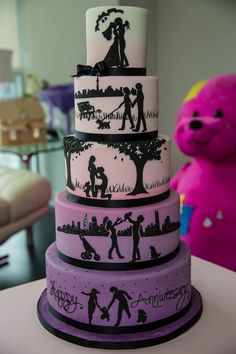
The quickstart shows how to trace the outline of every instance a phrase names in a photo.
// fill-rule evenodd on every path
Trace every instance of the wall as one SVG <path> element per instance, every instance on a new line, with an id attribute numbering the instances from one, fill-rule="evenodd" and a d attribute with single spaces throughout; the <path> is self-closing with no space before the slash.
<path id="1" fill-rule="evenodd" d="M 236 71 L 236 28 L 235 24 L 236 6 L 236 1 L 226 0 L 167 0 L 163 1 L 158 1 L 156 17 L 158 38 L 157 45 L 157 71 L 160 81 L 160 125 L 161 131 L 172 136 L 175 125 L 175 117 L 182 100 L 191 86 L 198 81 L 205 79 L 220 73 Z M 175 171 L 186 159 L 176 148 L 174 142 L 172 144 L 172 171 Z"/>
<path id="2" fill-rule="evenodd" d="M 85 16 L 86 10 L 91 7 L 98 6 L 98 1 L 92 0 L 18 0 L 21 17 L 21 27 L 24 27 L 24 41 L 25 49 L 28 53 L 27 64 L 29 72 L 37 73 L 39 77 L 49 80 L 52 84 L 71 81 L 70 75 L 74 73 L 77 64 L 86 62 Z M 109 4 L 116 5 L 118 0 L 109 0 Z M 107 3 L 107 1 L 99 0 L 99 7 Z"/>
<path id="3" fill-rule="evenodd" d="M 0 0 L 0 29 L 1 27 L 0 35 L 0 48 L 5 49 L 9 49 L 13 50 L 12 63 L 14 70 L 18 70 L 20 67 L 19 45 L 18 38 L 18 22 L 16 2 L 18 0 Z"/>
<path id="4" fill-rule="evenodd" d="M 177 111 L 184 97 L 193 84 L 199 81 L 220 73 L 236 71 L 236 28 L 235 24 L 236 8 L 236 0 L 121 0 L 122 5 L 139 6 L 148 8 L 149 12 L 149 33 L 148 37 L 149 41 L 148 45 L 149 49 L 148 55 L 149 59 L 148 63 L 149 73 L 155 74 L 159 77 L 160 85 L 160 131 L 170 136 L 173 136 Z M 187 160 L 178 150 L 175 145 L 174 141 L 172 141 L 172 160 L 171 164 L 173 173 L 177 170 L 179 166 Z"/>

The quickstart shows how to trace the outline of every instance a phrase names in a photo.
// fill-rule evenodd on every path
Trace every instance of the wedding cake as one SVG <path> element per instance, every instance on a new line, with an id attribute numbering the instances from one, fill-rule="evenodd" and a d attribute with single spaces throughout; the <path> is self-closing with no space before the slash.
<path id="1" fill-rule="evenodd" d="M 191 284 L 191 256 L 188 248 L 179 238 L 179 198 L 177 193 L 170 190 L 170 138 L 158 133 L 158 79 L 154 76 L 146 76 L 147 10 L 141 8 L 117 6 L 113 7 L 98 7 L 87 10 L 86 17 L 87 51 L 87 65 L 78 65 L 74 80 L 75 114 L 75 135 L 64 137 L 64 149 L 66 173 L 66 190 L 58 194 L 55 201 L 56 225 L 56 242 L 49 247 L 46 253 L 47 288 L 40 297 L 38 304 L 38 316 L 44 327 L 57 336 L 81 345 L 102 348 L 134 348 L 148 346 L 172 339 L 188 329 L 199 319 L 202 309 L 201 295 Z"/>

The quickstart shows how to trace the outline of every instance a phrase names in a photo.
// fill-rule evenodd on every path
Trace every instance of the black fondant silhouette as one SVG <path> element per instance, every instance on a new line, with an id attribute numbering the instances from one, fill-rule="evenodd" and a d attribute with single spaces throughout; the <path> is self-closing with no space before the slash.
<path id="1" fill-rule="evenodd" d="M 134 262 L 141 259 L 139 248 L 140 247 L 138 247 L 141 235 L 140 234 L 140 229 L 141 225 L 144 220 L 144 219 L 143 215 L 139 215 L 136 220 L 134 220 L 131 218 L 132 214 L 132 212 L 125 214 L 125 219 L 129 221 L 133 226 L 132 227 L 133 246 L 132 262 Z"/>
<path id="2" fill-rule="evenodd" d="M 92 192 L 92 187 L 89 181 L 85 183 L 84 188 L 85 189 L 83 189 L 86 194 L 86 197 L 90 197 L 90 192 Z"/>
<path id="3" fill-rule="evenodd" d="M 80 102 L 77 104 L 80 114 L 80 121 L 83 118 L 88 118 L 88 122 L 89 121 L 91 116 L 94 116 L 95 112 L 95 110 L 94 106 L 90 105 L 89 101 L 83 101 L 85 102 Z"/>
<path id="4" fill-rule="evenodd" d="M 108 310 L 108 308 L 106 307 L 104 307 L 100 310 L 102 311 L 101 318 L 101 319 L 105 320 L 103 319 L 107 319 L 107 321 L 110 321 L 110 316 Z"/>
<path id="5" fill-rule="evenodd" d="M 93 156 L 90 156 L 88 167 L 88 170 L 90 173 L 91 189 L 93 198 L 95 195 L 95 179 L 97 171 L 96 165 L 94 163 L 96 160 L 95 156 L 91 155 Z M 88 196 L 87 193 L 86 196 Z"/>
<path id="6" fill-rule="evenodd" d="M 138 312 L 138 316 L 137 323 L 141 323 L 139 322 L 145 323 L 147 319 L 147 314 L 143 309 L 139 309 Z"/>
<path id="7" fill-rule="evenodd" d="M 64 140 L 64 155 L 66 160 L 67 178 L 67 182 L 66 184 L 70 189 L 75 190 L 75 188 L 72 182 L 71 175 L 71 155 L 74 153 L 76 153 L 80 155 L 80 153 L 86 150 L 92 146 L 92 144 L 86 142 L 82 142 L 76 139 L 72 136 L 68 137 L 67 136 Z"/>
<path id="8" fill-rule="evenodd" d="M 122 97 L 123 95 L 123 93 L 122 88 L 113 88 L 111 87 L 113 86 L 109 85 L 105 88 L 100 88 L 99 86 L 99 82 L 97 79 L 97 84 L 95 88 L 85 89 L 84 89 L 81 91 L 77 91 L 74 96 L 75 96 L 76 99 L 86 98 L 103 97 Z M 96 112 L 100 113 L 102 113 L 98 111 L 100 110 L 96 110 Z"/>
<path id="9" fill-rule="evenodd" d="M 105 23 L 109 18 L 110 14 L 117 13 L 123 14 L 124 12 L 124 10 L 115 8 L 109 8 L 106 13 L 103 11 L 102 13 L 98 15 L 98 17 L 96 21 L 95 32 L 96 32 L 100 30 L 100 22 Z"/>
<path id="10" fill-rule="evenodd" d="M 106 122 L 103 121 L 103 119 L 97 119 L 96 122 L 98 125 L 98 129 L 110 129 L 110 121 Z"/>
<path id="11" fill-rule="evenodd" d="M 106 230 L 110 232 L 110 236 L 112 243 L 110 248 L 108 252 L 108 257 L 109 259 L 113 259 L 112 254 L 115 249 L 117 256 L 121 259 L 123 259 L 125 257 L 121 255 L 118 244 L 118 238 L 117 233 L 115 227 L 120 224 L 124 222 L 125 220 L 120 219 L 122 218 L 117 218 L 117 219 L 113 224 L 112 221 L 109 219 L 107 220 L 106 225 Z"/>
<path id="12" fill-rule="evenodd" d="M 108 185 L 108 180 L 106 174 L 104 173 L 104 169 L 103 167 L 99 167 L 98 166 L 96 175 L 97 179 L 101 179 L 102 183 L 99 185 L 96 184 L 95 187 L 95 197 L 97 197 L 99 190 L 101 193 L 101 198 L 108 198 L 106 199 L 110 200 L 112 196 L 112 194 L 106 194 L 106 190 Z"/>
<path id="13" fill-rule="evenodd" d="M 82 226 L 80 221 L 64 224 L 60 226 L 57 226 L 57 230 L 60 232 L 79 235 L 82 234 L 88 236 L 102 236 L 106 237 L 110 234 L 106 229 L 106 224 L 109 219 L 106 215 L 102 222 L 98 223 L 95 216 L 92 216 L 92 220 L 96 220 L 95 222 L 88 222 L 88 228 L 85 230 Z M 179 221 L 171 221 L 169 216 L 166 217 L 164 222 L 161 226 L 159 218 L 159 214 L 157 210 L 155 210 L 155 215 L 153 220 L 143 228 L 141 230 L 141 237 L 150 237 L 159 235 L 163 235 L 179 229 L 180 225 Z M 127 236 L 131 235 L 130 225 L 128 225 L 128 228 L 118 231 L 118 236 Z"/>
<path id="14" fill-rule="evenodd" d="M 88 171 L 90 172 L 90 182 L 92 183 L 86 182 L 83 189 L 86 194 L 87 197 L 90 197 L 90 189 L 92 192 L 92 197 L 97 198 L 99 190 L 101 193 L 101 198 L 107 198 L 110 200 L 112 196 L 112 194 L 106 194 L 106 190 L 108 185 L 108 180 L 106 175 L 104 172 L 104 168 L 100 166 L 101 167 L 96 167 L 95 163 L 96 159 L 94 155 L 90 156 L 88 167 Z M 101 184 L 97 184 L 98 180 L 101 180 Z"/>
<path id="15" fill-rule="evenodd" d="M 88 305 L 88 314 L 89 324 L 91 324 L 92 323 L 93 315 L 97 307 L 100 311 L 102 311 L 101 307 L 98 302 L 97 298 L 97 294 L 100 294 L 100 292 L 94 288 L 93 288 L 90 293 L 81 292 L 81 294 L 88 296 L 89 296 Z"/>
<path id="16" fill-rule="evenodd" d="M 127 21 L 123 22 L 122 18 L 118 17 L 113 21 L 115 22 L 111 22 L 107 29 L 104 31 L 102 33 L 105 39 L 109 41 L 113 38 L 113 42 L 108 51 L 104 59 L 105 62 L 107 66 L 110 66 L 125 67 L 129 65 L 129 63 L 125 53 L 126 44 L 125 37 L 125 33 L 126 29 L 130 29 L 129 22 Z"/>
<path id="17" fill-rule="evenodd" d="M 118 303 L 118 314 L 116 324 L 114 325 L 115 327 L 119 326 L 121 321 L 123 312 L 125 311 L 129 319 L 131 316 L 129 309 L 128 300 L 131 300 L 132 298 L 126 291 L 118 289 L 117 287 L 111 287 L 109 291 L 113 293 L 113 297 L 109 305 L 108 306 L 108 310 L 110 309 L 113 304 L 117 299 Z"/>
<path id="18" fill-rule="evenodd" d="M 124 99 L 122 103 L 119 107 L 120 108 L 124 103 L 124 112 L 122 118 L 122 124 L 121 128 L 118 129 L 121 130 L 125 130 L 125 126 L 126 118 L 128 118 L 130 122 L 130 129 L 133 129 L 135 126 L 133 122 L 132 115 L 131 116 L 131 111 L 132 103 L 130 99 L 130 91 L 128 87 L 124 87 L 123 89 L 124 95 Z"/>
<path id="19" fill-rule="evenodd" d="M 94 259 L 95 261 L 99 261 L 101 257 L 100 256 L 87 240 L 85 239 L 84 235 L 80 234 L 82 235 L 79 236 L 83 244 L 85 251 L 81 253 L 81 258 L 86 260 L 90 260 L 92 259 L 92 255 L 94 255 Z"/>
<path id="20" fill-rule="evenodd" d="M 126 195 L 135 195 L 144 193 L 148 193 L 144 186 L 143 177 L 143 171 L 145 164 L 149 161 L 156 160 L 160 160 L 162 151 L 161 147 L 166 143 L 165 139 L 158 140 L 156 139 L 152 139 L 144 143 L 140 142 L 133 143 L 127 142 L 104 142 L 107 146 L 116 149 L 118 149 L 120 153 L 130 157 L 130 159 L 135 163 L 137 177 L 134 189 Z"/>
<path id="21" fill-rule="evenodd" d="M 152 259 L 154 259 L 160 257 L 161 253 L 157 252 L 154 246 L 150 246 L 151 258 Z"/>
<path id="22" fill-rule="evenodd" d="M 135 85 L 136 89 L 136 97 L 132 105 L 134 107 L 137 103 L 138 113 L 138 117 L 136 126 L 134 130 L 132 131 L 137 132 L 141 131 L 140 130 L 141 124 L 143 125 L 143 129 L 142 132 L 146 132 L 147 130 L 145 118 L 144 113 L 144 109 L 143 105 L 144 101 L 144 95 L 142 89 L 142 84 L 140 83 L 138 83 Z"/>

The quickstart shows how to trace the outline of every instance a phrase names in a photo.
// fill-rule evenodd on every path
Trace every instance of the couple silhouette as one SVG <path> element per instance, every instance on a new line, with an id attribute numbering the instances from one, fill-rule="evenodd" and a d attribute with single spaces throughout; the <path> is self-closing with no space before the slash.
<path id="1" fill-rule="evenodd" d="M 101 294 L 97 289 L 93 288 L 90 293 L 80 292 L 84 295 L 89 296 L 88 305 L 88 314 L 89 324 L 91 324 L 92 323 L 93 315 L 97 307 L 100 310 L 101 314 L 101 319 L 105 319 L 110 320 L 110 316 L 109 311 L 115 302 L 118 302 L 118 309 L 117 320 L 114 326 L 116 327 L 119 326 L 121 321 L 123 312 L 127 314 L 128 318 L 132 317 L 131 316 L 129 309 L 128 300 L 129 300 L 133 299 L 131 297 L 126 291 L 118 289 L 118 288 L 114 286 L 110 287 L 110 292 L 114 294 L 110 302 L 107 307 L 101 307 L 98 301 L 97 294 Z"/>
<path id="2" fill-rule="evenodd" d="M 130 129 L 131 129 L 135 132 L 139 132 L 142 124 L 143 129 L 142 132 L 146 132 L 147 130 L 145 118 L 144 113 L 144 95 L 142 89 L 142 84 L 140 83 L 136 83 L 135 88 L 137 89 L 131 89 L 131 90 L 127 87 L 123 88 L 124 99 L 123 101 L 118 108 L 120 108 L 123 104 L 124 106 L 124 112 L 122 116 L 122 124 L 121 128 L 118 129 L 121 130 L 125 130 L 126 120 L 126 119 L 129 120 L 130 124 Z M 136 127 L 133 121 L 131 109 L 136 105 L 137 105 L 138 114 Z M 135 100 L 132 102 L 130 98 L 131 94 L 136 96 Z"/>
<path id="3" fill-rule="evenodd" d="M 105 39 L 109 41 L 113 38 L 113 42 L 108 51 L 104 59 L 105 62 L 108 67 L 116 66 L 119 67 L 125 67 L 129 65 L 129 63 L 125 53 L 126 44 L 125 37 L 125 33 L 126 29 L 130 29 L 128 21 L 123 22 L 123 20 L 119 17 L 118 17 L 112 22 L 110 22 L 110 24 L 106 30 L 102 32 L 103 35 Z"/>
<path id="4" fill-rule="evenodd" d="M 96 159 L 96 157 L 92 155 L 89 160 L 88 168 L 90 179 L 90 181 L 86 182 L 84 186 L 84 192 L 86 193 L 86 197 L 97 197 L 99 190 L 101 194 L 101 198 L 106 198 L 110 200 L 112 196 L 112 194 L 106 194 L 106 190 L 108 185 L 108 179 L 104 171 L 104 167 L 96 167 L 95 163 Z M 98 182 L 101 181 L 101 183 Z"/>
<path id="5" fill-rule="evenodd" d="M 144 220 L 144 219 L 143 215 L 139 215 L 136 220 L 131 218 L 132 214 L 132 212 L 130 212 L 126 214 L 125 213 L 123 221 L 121 218 L 117 218 L 115 222 L 114 223 L 109 219 L 106 220 L 106 222 L 105 227 L 108 232 L 110 232 L 110 236 L 112 243 L 110 248 L 108 252 L 108 257 L 109 259 L 113 259 L 112 255 L 114 250 L 116 253 L 119 258 L 119 259 L 123 259 L 125 257 L 121 255 L 119 248 L 118 241 L 118 237 L 116 229 L 116 226 L 128 220 L 132 225 L 133 250 L 132 257 L 132 261 L 130 262 L 134 262 L 141 259 L 139 248 L 139 243 L 141 235 L 141 225 Z"/>

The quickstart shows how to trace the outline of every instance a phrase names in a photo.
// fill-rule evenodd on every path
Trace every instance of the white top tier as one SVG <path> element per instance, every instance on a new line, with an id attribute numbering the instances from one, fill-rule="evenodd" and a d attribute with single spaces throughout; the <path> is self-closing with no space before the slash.
<path id="1" fill-rule="evenodd" d="M 147 19 L 148 11 L 145 9 L 136 7 L 120 6 L 112 7 L 104 6 L 89 9 L 86 13 L 86 29 L 87 51 L 87 64 L 93 66 L 98 62 L 104 60 L 109 67 L 146 68 L 146 57 L 147 51 L 146 47 L 147 43 Z"/>

